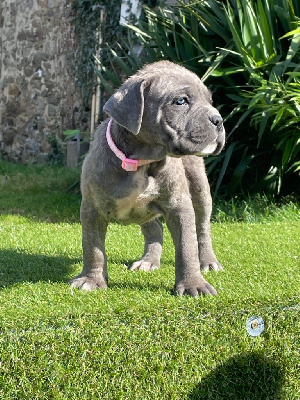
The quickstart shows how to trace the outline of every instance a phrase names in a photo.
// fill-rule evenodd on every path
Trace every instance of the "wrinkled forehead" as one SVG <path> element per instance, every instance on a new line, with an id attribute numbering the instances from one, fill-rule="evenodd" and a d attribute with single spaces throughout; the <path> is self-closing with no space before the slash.
<path id="1" fill-rule="evenodd" d="M 199 77 L 192 73 L 183 71 L 185 73 L 177 74 L 171 73 L 158 75 L 153 78 L 149 89 L 150 93 L 158 97 L 167 97 L 173 94 L 190 95 L 196 95 L 205 98 L 210 98 L 211 96 L 210 92 L 208 89 L 200 79 Z"/>

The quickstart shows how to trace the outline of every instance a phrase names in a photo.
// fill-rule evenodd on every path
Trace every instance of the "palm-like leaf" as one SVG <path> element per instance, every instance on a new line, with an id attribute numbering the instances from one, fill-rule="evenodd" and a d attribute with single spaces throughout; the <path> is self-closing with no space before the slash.
<path id="1" fill-rule="evenodd" d="M 181 1 L 172 9 L 160 8 L 156 11 L 145 8 L 146 21 L 128 27 L 129 35 L 127 40 L 119 46 L 116 52 L 108 51 L 110 63 L 110 72 L 108 66 L 102 66 L 99 76 L 108 93 L 120 84 L 120 76 L 125 77 L 134 72 L 143 64 L 163 59 L 169 59 L 179 63 L 196 72 L 214 91 L 214 97 L 224 116 L 228 142 L 226 148 L 217 158 L 207 158 L 207 169 L 215 183 L 215 191 L 221 190 L 233 193 L 240 188 L 278 192 L 286 176 L 299 174 L 299 152 L 300 148 L 299 129 L 299 71 L 300 57 L 299 53 L 300 41 L 299 25 L 300 17 L 300 0 L 227 0 L 227 2 L 216 0 L 201 0 L 186 4 Z M 134 54 L 134 44 L 137 39 L 144 47 L 141 55 Z"/>

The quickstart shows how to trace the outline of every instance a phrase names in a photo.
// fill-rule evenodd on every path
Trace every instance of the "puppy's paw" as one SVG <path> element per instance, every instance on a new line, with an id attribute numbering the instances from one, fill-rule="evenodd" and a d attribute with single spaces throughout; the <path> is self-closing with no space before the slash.
<path id="1" fill-rule="evenodd" d="M 212 271 L 216 271 L 216 272 L 224 270 L 224 269 L 213 253 L 210 254 L 204 254 L 200 256 L 200 266 L 201 270 L 205 272 Z"/>
<path id="2" fill-rule="evenodd" d="M 181 296 L 185 295 L 189 295 L 193 297 L 197 297 L 200 295 L 217 295 L 217 292 L 213 286 L 209 284 L 206 280 L 202 278 L 203 279 L 198 279 L 194 282 L 180 282 L 179 284 L 175 285 L 174 292 L 175 295 Z"/>
<path id="3" fill-rule="evenodd" d="M 216 272 L 224 270 L 223 266 L 216 260 L 217 261 L 205 262 L 200 262 L 200 266 L 201 270 L 205 272 L 212 271 L 216 271 Z"/>
<path id="4" fill-rule="evenodd" d="M 98 278 L 80 275 L 70 280 L 71 289 L 72 288 L 76 288 L 87 291 L 91 291 L 97 289 L 106 289 L 107 287 L 107 283 L 105 280 Z"/>
<path id="5" fill-rule="evenodd" d="M 141 260 L 134 262 L 129 268 L 130 271 L 138 270 L 147 271 L 152 271 L 159 268 L 159 265 L 155 265 L 158 263 L 154 263 L 141 259 Z"/>

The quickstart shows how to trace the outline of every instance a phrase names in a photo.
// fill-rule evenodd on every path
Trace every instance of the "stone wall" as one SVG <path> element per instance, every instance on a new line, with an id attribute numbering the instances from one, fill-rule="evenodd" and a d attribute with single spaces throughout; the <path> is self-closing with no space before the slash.
<path id="1" fill-rule="evenodd" d="M 62 144 L 62 130 L 74 129 L 76 124 L 75 120 L 79 105 L 74 84 L 74 79 L 70 70 L 68 61 L 74 51 L 74 40 L 72 34 L 72 29 L 68 21 L 69 9 L 68 1 L 56 0 L 0 0 L 0 11 L 0 156 L 5 159 L 26 164 L 33 162 L 43 163 L 50 161 L 60 153 Z"/>

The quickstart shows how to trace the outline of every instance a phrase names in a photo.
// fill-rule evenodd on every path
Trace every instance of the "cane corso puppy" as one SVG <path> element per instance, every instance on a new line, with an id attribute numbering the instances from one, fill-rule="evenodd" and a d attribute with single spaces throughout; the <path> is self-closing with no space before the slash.
<path id="1" fill-rule="evenodd" d="M 82 197 L 81 212 L 83 255 L 84 264 L 82 273 L 71 280 L 71 286 L 87 290 L 106 288 L 108 283 L 107 260 L 105 250 L 105 238 L 108 224 L 110 220 L 118 221 L 123 224 L 135 223 L 140 225 L 145 241 L 144 255 L 130 266 L 130 270 L 139 270 L 150 271 L 160 266 L 163 240 L 163 226 L 158 217 L 163 216 L 170 231 L 175 245 L 175 294 L 182 295 L 187 294 L 192 296 L 216 294 L 216 290 L 202 276 L 201 269 L 218 271 L 222 268 L 213 251 L 210 232 L 210 221 L 212 202 L 204 165 L 203 156 L 219 154 L 224 145 L 225 135 L 222 118 L 217 109 L 212 106 L 211 93 L 196 75 L 183 67 L 168 61 L 162 61 L 147 65 L 126 81 L 104 105 L 104 111 L 111 117 L 102 123 L 96 132 L 90 151 L 83 163 L 81 183 Z"/>

